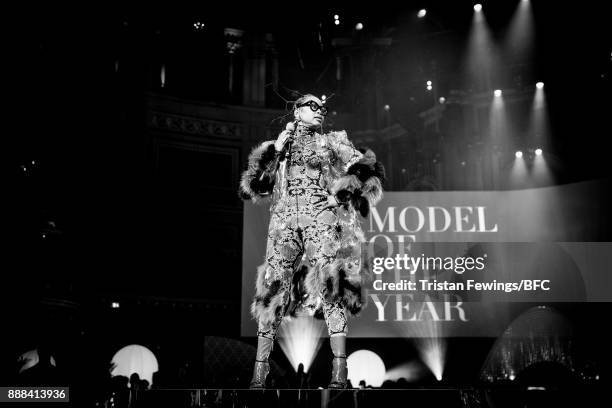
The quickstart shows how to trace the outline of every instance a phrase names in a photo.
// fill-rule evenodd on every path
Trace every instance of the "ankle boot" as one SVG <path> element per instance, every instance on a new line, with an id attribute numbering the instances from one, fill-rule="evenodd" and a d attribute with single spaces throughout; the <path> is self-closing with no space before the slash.
<path id="1" fill-rule="evenodd" d="M 331 381 L 328 388 L 336 388 L 343 389 L 347 387 L 347 375 L 348 373 L 345 348 L 346 338 L 345 334 L 338 336 L 334 336 L 330 337 L 330 343 L 333 355 Z"/>
<path id="2" fill-rule="evenodd" d="M 270 370 L 268 359 L 273 347 L 274 340 L 266 337 L 259 336 L 258 341 L 255 365 L 254 364 L 253 376 L 249 388 L 254 389 L 258 389 L 265 388 L 265 384 L 267 376 Z"/>

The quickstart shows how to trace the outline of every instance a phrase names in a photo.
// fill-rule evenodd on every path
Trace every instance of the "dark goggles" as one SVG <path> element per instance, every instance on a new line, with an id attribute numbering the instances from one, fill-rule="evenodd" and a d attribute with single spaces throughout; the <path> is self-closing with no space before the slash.
<path id="1" fill-rule="evenodd" d="M 305 103 L 298 105 L 298 107 L 309 106 L 312 111 L 315 112 L 320 109 L 320 113 L 322 116 L 326 116 L 329 110 L 324 106 L 322 106 L 311 100 Z"/>

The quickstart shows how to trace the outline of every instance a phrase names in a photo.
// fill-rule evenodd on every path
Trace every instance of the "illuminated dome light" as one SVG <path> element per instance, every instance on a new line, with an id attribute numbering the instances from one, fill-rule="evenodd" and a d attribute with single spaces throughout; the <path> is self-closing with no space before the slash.
<path id="1" fill-rule="evenodd" d="M 423 9 L 419 10 L 417 14 L 418 18 L 422 18 L 426 16 L 427 12 L 426 9 Z"/>
<path id="2" fill-rule="evenodd" d="M 362 23 L 357 23 L 355 27 L 355 29 L 359 31 L 363 29 L 363 27 L 364 27 Z"/>
<path id="3" fill-rule="evenodd" d="M 518 158 L 522 158 L 523 156 L 523 152 L 521 151 L 516 151 L 515 153 L 515 157 Z"/>
<path id="4" fill-rule="evenodd" d="M 446 101 L 445 97 L 440 97 L 439 100 L 440 104 L 444 104 Z"/>
<path id="5" fill-rule="evenodd" d="M 153 374 L 159 370 L 158 362 L 154 354 L 147 348 L 140 345 L 133 344 L 124 347 L 115 354 L 111 361 L 115 365 L 111 372 L 111 376 L 124 376 L 128 378 L 134 373 L 138 374 L 141 380 L 144 379 L 148 381 L 150 387 L 153 383 Z"/>
<path id="6" fill-rule="evenodd" d="M 375 353 L 369 350 L 359 350 L 350 354 L 347 359 L 348 371 L 348 377 L 352 384 L 359 384 L 360 381 L 364 380 L 366 384 L 375 387 L 380 387 L 385 379 L 386 369 L 383 360 Z"/>
<path id="7" fill-rule="evenodd" d="M 536 84 L 536 88 L 538 89 L 542 89 L 544 87 L 544 83 L 542 82 L 537 82 Z"/>
<path id="8" fill-rule="evenodd" d="M 536 150 L 535 148 L 535 154 L 539 156 L 542 155 L 543 152 L 541 148 L 537 148 Z"/>
<path id="9" fill-rule="evenodd" d="M 479 12 L 482 10 L 482 5 L 479 3 L 478 3 L 474 5 L 474 11 Z"/>

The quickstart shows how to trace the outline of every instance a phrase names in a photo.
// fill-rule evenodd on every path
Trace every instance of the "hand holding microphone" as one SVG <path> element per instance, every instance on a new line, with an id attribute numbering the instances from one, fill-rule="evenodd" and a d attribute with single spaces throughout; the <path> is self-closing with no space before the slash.
<path id="1" fill-rule="evenodd" d="M 293 142 L 295 130 L 297 125 L 293 122 L 289 122 L 291 123 L 287 123 L 286 128 L 283 132 L 281 132 L 274 144 L 277 152 L 281 152 L 285 147 L 285 145 Z"/>

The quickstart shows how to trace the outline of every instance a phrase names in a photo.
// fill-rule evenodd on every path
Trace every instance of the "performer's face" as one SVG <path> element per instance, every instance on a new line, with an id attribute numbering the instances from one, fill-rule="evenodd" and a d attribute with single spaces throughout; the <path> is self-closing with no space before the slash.
<path id="1" fill-rule="evenodd" d="M 300 121 L 304 125 L 310 127 L 314 127 L 322 125 L 324 119 L 324 115 L 326 111 L 323 104 L 321 100 L 315 97 L 311 97 L 306 100 L 300 104 L 301 106 L 296 108 L 295 111 L 296 120 Z M 313 110 L 312 107 L 315 107 L 316 110 Z M 316 104 L 317 106 L 313 105 Z"/>

